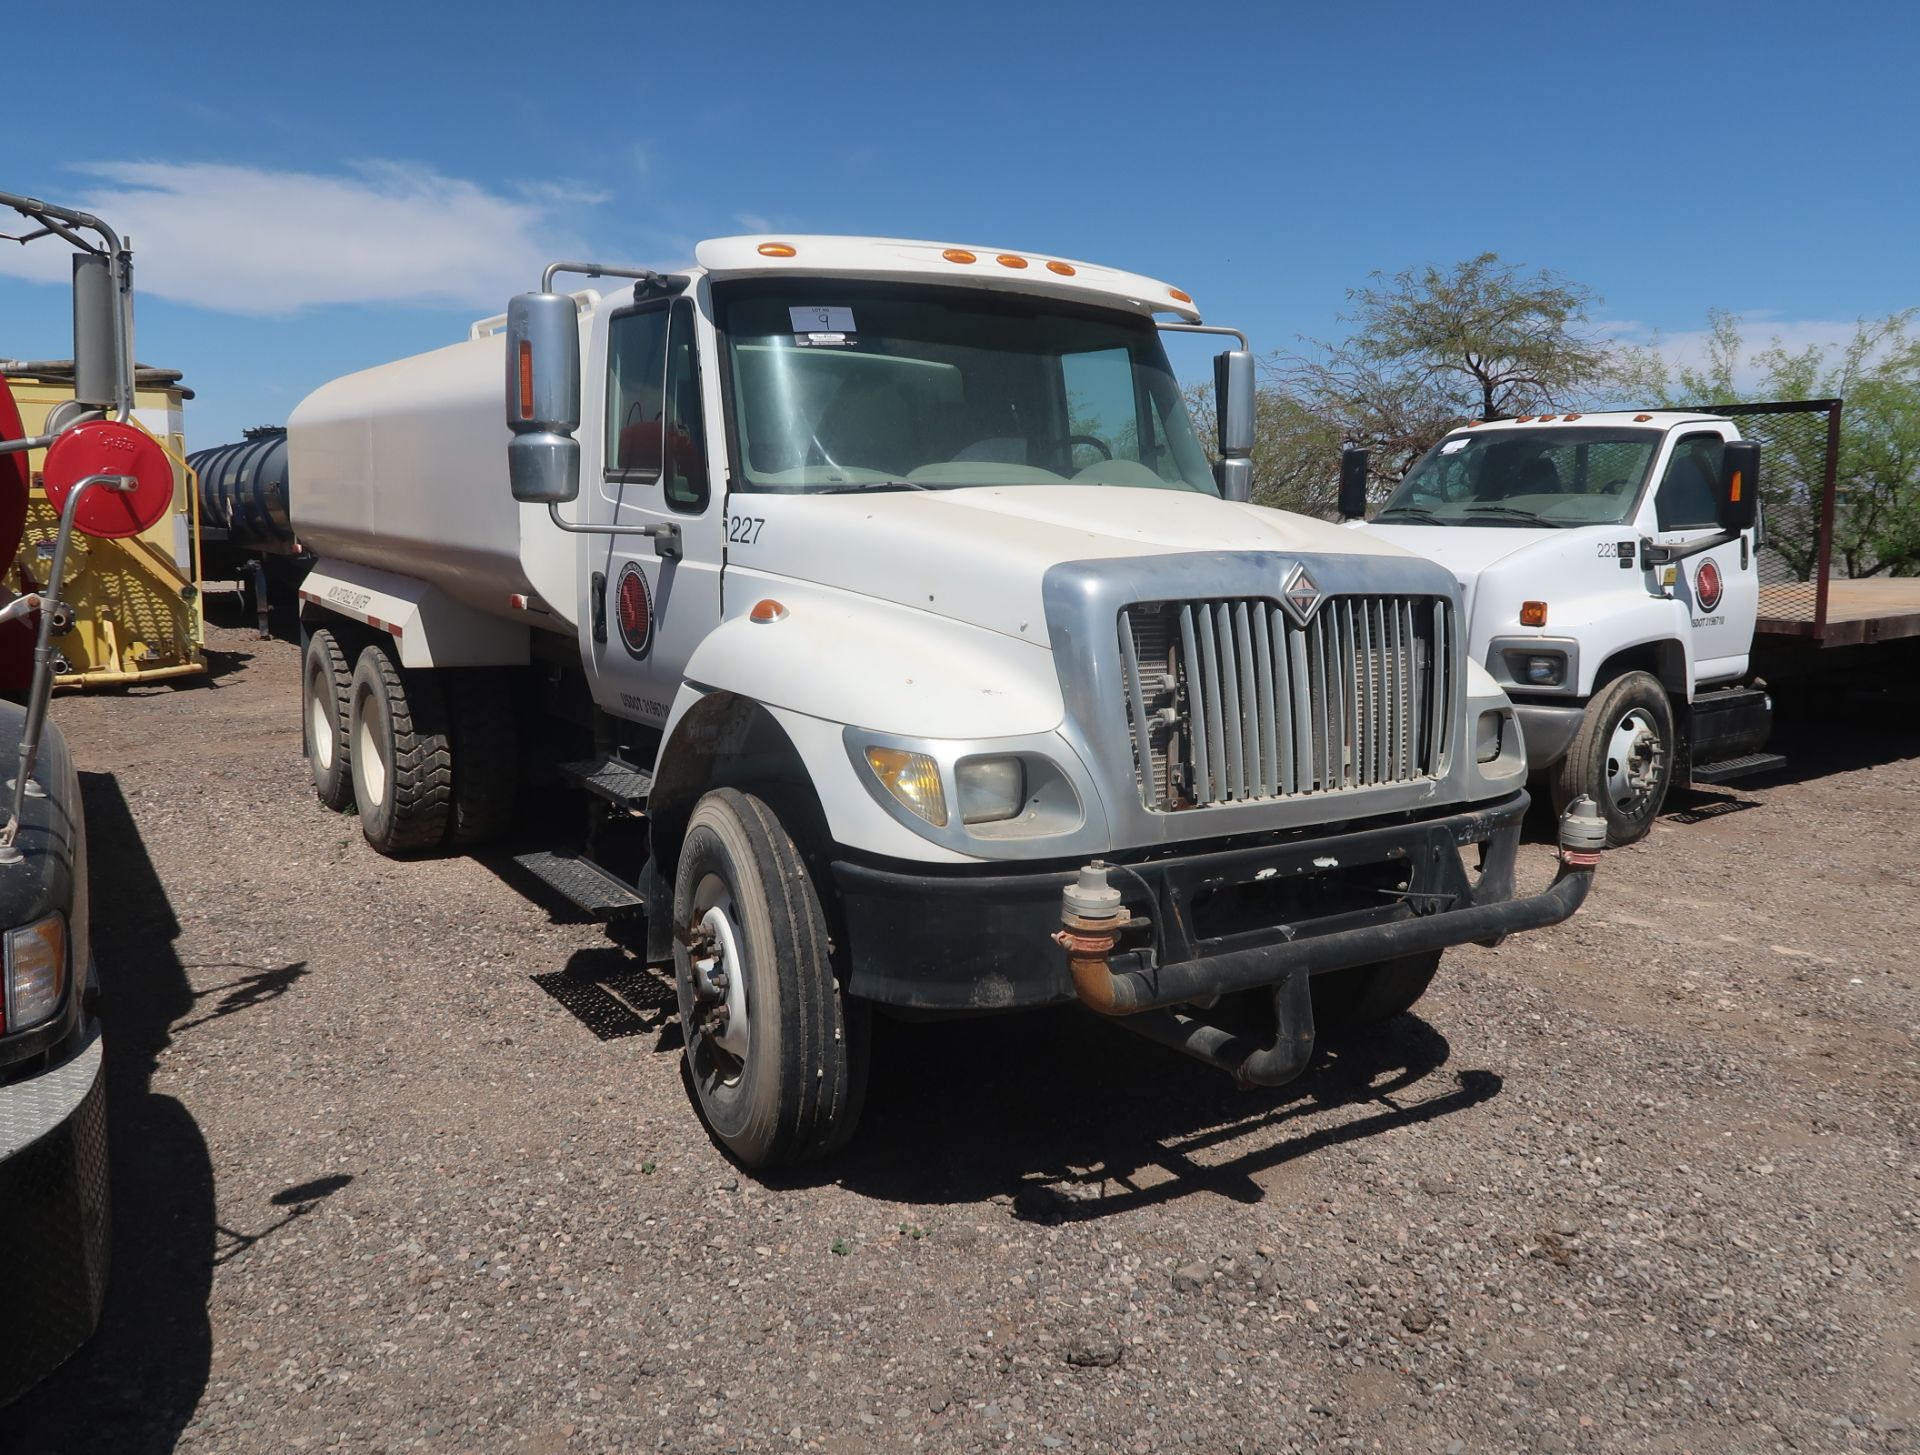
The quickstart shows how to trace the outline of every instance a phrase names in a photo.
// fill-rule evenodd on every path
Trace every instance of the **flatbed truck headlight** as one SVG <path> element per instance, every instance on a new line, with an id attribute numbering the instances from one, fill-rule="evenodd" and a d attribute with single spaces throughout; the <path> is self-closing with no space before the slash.
<path id="1" fill-rule="evenodd" d="M 926 754 L 888 747 L 870 746 L 864 751 L 867 763 L 876 777 L 895 799 L 916 815 L 935 827 L 944 827 L 948 821 L 948 812 L 938 766 L 934 759 Z"/>
<path id="2" fill-rule="evenodd" d="M 61 1002 L 67 978 L 67 929 L 64 916 L 57 912 L 33 923 L 12 929 L 6 933 L 4 953 L 7 995 L 0 1016 L 0 1033 L 23 1031 L 51 1019 Z"/>
<path id="3" fill-rule="evenodd" d="M 955 770 L 956 794 L 962 822 L 968 824 L 999 822 L 1019 816 L 1025 804 L 1025 772 L 1021 759 L 1015 756 L 970 757 L 958 763 Z"/>

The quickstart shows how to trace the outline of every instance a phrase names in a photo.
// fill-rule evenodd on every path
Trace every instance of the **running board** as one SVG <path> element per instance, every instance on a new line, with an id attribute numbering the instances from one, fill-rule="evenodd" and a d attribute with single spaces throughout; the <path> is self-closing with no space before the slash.
<path id="1" fill-rule="evenodd" d="M 513 862 L 593 918 L 604 922 L 646 912 L 646 900 L 636 889 L 588 858 L 576 854 L 548 851 L 537 851 L 514 856 Z"/>
<path id="2" fill-rule="evenodd" d="M 1716 784 L 1773 770 L 1785 765 L 1788 761 L 1783 755 L 1771 753 L 1753 753 L 1693 767 L 1690 772 L 1690 781 L 1695 784 Z"/>
<path id="3" fill-rule="evenodd" d="M 559 772 L 573 785 L 582 788 L 611 803 L 635 813 L 643 812 L 653 779 L 653 773 L 615 755 L 603 755 L 592 759 L 559 764 Z"/>

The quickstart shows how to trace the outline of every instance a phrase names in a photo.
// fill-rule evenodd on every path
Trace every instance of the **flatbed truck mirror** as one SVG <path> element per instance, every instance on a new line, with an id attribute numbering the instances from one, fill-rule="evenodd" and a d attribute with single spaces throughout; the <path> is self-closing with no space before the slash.
<path id="1" fill-rule="evenodd" d="M 1370 454 L 1366 449 L 1348 446 L 1342 448 L 1338 502 L 1339 515 L 1345 520 L 1364 520 L 1367 508 L 1368 482 Z"/>
<path id="2" fill-rule="evenodd" d="M 1725 532 L 1738 533 L 1751 529 L 1756 523 L 1760 480 L 1760 445 L 1752 441 L 1731 441 L 1724 446 L 1718 497 L 1718 523 Z"/>
<path id="3" fill-rule="evenodd" d="M 513 435 L 507 450 L 512 496 L 521 503 L 560 504 L 578 498 L 581 448 L 574 434 L 580 424 L 581 386 L 578 313 L 573 297 L 563 294 L 541 292 L 518 295 L 510 301 L 506 331 L 505 406 L 507 423 Z"/>

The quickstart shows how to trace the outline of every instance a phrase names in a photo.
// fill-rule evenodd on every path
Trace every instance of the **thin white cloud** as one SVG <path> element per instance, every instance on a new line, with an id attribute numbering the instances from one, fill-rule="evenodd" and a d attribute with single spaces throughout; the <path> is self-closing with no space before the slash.
<path id="1" fill-rule="evenodd" d="M 767 218 L 759 214 L 750 212 L 738 212 L 733 215 L 736 222 L 750 234 L 761 234 L 775 231 L 772 222 Z"/>
<path id="2" fill-rule="evenodd" d="M 96 163 L 75 169 L 98 180 L 78 204 L 114 225 L 134 246 L 136 288 L 141 294 L 233 313 L 270 316 L 329 304 L 386 303 L 497 308 L 505 297 L 535 285 L 544 262 L 579 248 L 551 217 L 554 207 L 600 200 L 584 190 L 530 191 L 514 198 L 417 166 L 378 161 L 340 176 L 216 164 Z M 28 247 L 0 246 L 0 273 L 52 283 L 69 277 L 68 250 L 42 241 Z"/>
<path id="3" fill-rule="evenodd" d="M 1835 355 L 1856 337 L 1860 324 L 1856 321 L 1785 319 L 1770 311 L 1750 311 L 1735 315 L 1743 345 L 1733 380 L 1742 391 L 1758 387 L 1763 381 L 1763 371 L 1755 360 L 1760 353 L 1778 347 L 1793 355 L 1812 347 Z M 1709 328 L 1666 332 L 1637 321 L 1615 321 L 1599 324 L 1597 332 L 1611 341 L 1653 349 L 1673 372 L 1683 368 L 1702 369 L 1710 363 L 1713 334 Z"/>

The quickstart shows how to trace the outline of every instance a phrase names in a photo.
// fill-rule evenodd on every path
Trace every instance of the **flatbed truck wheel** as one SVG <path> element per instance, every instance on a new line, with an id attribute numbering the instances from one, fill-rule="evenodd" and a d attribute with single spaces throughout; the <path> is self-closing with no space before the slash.
<path id="1" fill-rule="evenodd" d="M 1410 1009 L 1427 991 L 1442 961 L 1442 952 L 1434 951 L 1316 975 L 1311 983 L 1316 1031 L 1335 1032 L 1356 1029 L 1381 1022 Z"/>
<path id="2" fill-rule="evenodd" d="M 321 627 L 310 634 L 303 663 L 302 721 L 306 755 L 317 797 L 330 810 L 343 811 L 355 801 L 350 765 L 350 697 L 353 675 L 352 666 L 338 639 L 331 631 Z"/>
<path id="3" fill-rule="evenodd" d="M 1649 673 L 1633 670 L 1606 684 L 1590 701 L 1568 753 L 1553 774 L 1553 797 L 1556 814 L 1581 795 L 1592 797 L 1606 820 L 1608 847 L 1624 847 L 1646 836 L 1668 793 L 1674 772 L 1676 738 L 1672 705 L 1661 683 Z"/>
<path id="4" fill-rule="evenodd" d="M 378 642 L 363 649 L 355 666 L 350 693 L 351 765 L 355 802 L 365 838 L 378 851 L 391 857 L 439 848 L 446 837 L 452 802 L 452 753 L 441 683 L 432 671 L 405 671 Z"/>
<path id="5" fill-rule="evenodd" d="M 686 1046 L 684 1067 L 695 1103 L 715 1138 L 747 1167 L 769 1167 L 819 1158 L 843 1146 L 855 1129 L 864 1098 L 870 1018 L 865 1003 L 847 997 L 837 980 L 824 914 L 801 854 L 773 811 L 759 798 L 730 788 L 711 791 L 698 802 L 681 845 L 673 896 L 676 984 Z"/>

